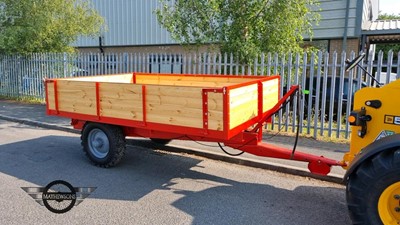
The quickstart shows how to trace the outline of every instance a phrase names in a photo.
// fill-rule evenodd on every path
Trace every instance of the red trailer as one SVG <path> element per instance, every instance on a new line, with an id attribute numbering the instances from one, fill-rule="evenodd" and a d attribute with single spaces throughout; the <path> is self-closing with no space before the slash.
<path id="1" fill-rule="evenodd" d="M 260 156 L 309 162 L 309 170 L 313 173 L 323 175 L 329 174 L 332 165 L 345 166 L 343 162 L 279 147 L 262 142 L 263 125 L 271 121 L 271 116 L 275 113 L 298 92 L 299 86 L 294 86 L 280 99 L 279 92 L 280 76 L 233 76 L 211 75 L 188 75 L 131 73 L 125 74 L 73 78 L 51 79 L 45 80 L 46 92 L 47 114 L 71 118 L 73 127 L 82 130 L 82 145 L 87 155 L 96 165 L 104 167 L 114 166 L 121 160 L 125 150 L 125 137 L 147 137 L 159 143 L 166 143 L 173 139 L 217 142 L 245 152 Z"/>

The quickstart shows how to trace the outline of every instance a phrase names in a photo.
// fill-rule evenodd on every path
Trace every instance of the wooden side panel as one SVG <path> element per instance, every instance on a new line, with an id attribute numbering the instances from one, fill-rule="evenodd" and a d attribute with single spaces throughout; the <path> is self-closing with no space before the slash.
<path id="1" fill-rule="evenodd" d="M 185 126 L 197 128 L 203 128 L 202 105 L 202 88 L 190 87 L 181 87 L 149 85 L 146 88 L 146 107 L 147 121 L 152 122 L 173 125 Z"/>
<path id="2" fill-rule="evenodd" d="M 100 115 L 102 116 L 134 120 L 142 121 L 143 119 L 142 87 L 142 85 L 127 84 L 107 83 L 99 83 L 100 109 Z"/>
<path id="3" fill-rule="evenodd" d="M 225 82 L 221 82 L 203 81 L 205 82 L 197 81 L 180 81 L 160 80 L 148 80 L 145 82 L 142 83 L 145 84 L 152 84 L 161 85 L 180 86 L 199 87 L 215 87 L 220 88 L 226 86 L 232 85 L 232 83 Z"/>
<path id="4" fill-rule="evenodd" d="M 258 84 L 254 84 L 243 87 L 230 90 L 229 102 L 230 106 L 230 129 L 234 128 L 239 125 L 255 117 L 257 117 L 258 113 Z"/>
<path id="5" fill-rule="evenodd" d="M 146 74 L 136 74 L 136 84 L 156 84 L 167 85 L 182 86 L 205 87 L 221 87 L 251 81 L 255 78 L 225 77 L 221 76 L 222 77 L 214 76 L 216 77 L 195 76 L 173 75 L 168 75 Z"/>
<path id="6" fill-rule="evenodd" d="M 61 80 L 87 81 L 98 82 L 122 83 L 132 83 L 133 74 L 132 73 L 129 73 L 125 74 L 107 75 L 97 76 L 81 77 L 71 78 L 67 78 Z"/>
<path id="7" fill-rule="evenodd" d="M 278 102 L 279 92 L 279 79 L 274 79 L 272 80 L 264 81 L 263 84 L 263 112 L 265 112 L 270 109 Z"/>
<path id="8" fill-rule="evenodd" d="M 60 112 L 61 111 L 79 113 L 90 115 L 97 115 L 96 102 L 96 90 L 95 83 L 93 82 L 72 81 L 68 80 L 57 80 L 58 100 L 58 104 Z"/>
<path id="9" fill-rule="evenodd" d="M 209 92 L 208 95 L 208 128 L 211 130 L 223 131 L 224 130 L 223 123 L 223 94 L 221 93 L 217 93 Z"/>
<path id="10" fill-rule="evenodd" d="M 48 109 L 52 110 L 56 110 L 55 102 L 55 98 L 54 83 L 52 82 L 46 82 L 47 94 L 48 106 L 47 104 Z"/>

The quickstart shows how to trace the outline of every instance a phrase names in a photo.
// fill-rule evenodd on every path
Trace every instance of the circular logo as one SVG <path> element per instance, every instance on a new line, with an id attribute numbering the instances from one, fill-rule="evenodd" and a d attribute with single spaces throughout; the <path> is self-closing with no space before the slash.
<path id="1" fill-rule="evenodd" d="M 45 187 L 43 191 L 42 198 L 44 205 L 48 210 L 54 213 L 59 213 L 59 214 L 67 212 L 72 209 L 76 202 L 76 193 L 75 189 L 72 185 L 65 181 L 61 180 L 57 180 L 50 183 Z"/>

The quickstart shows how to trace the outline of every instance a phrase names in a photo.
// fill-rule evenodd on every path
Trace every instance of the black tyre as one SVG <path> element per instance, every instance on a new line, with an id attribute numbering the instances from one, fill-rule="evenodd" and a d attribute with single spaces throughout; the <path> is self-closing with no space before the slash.
<path id="1" fill-rule="evenodd" d="M 398 150 L 388 150 L 377 155 L 363 162 L 359 168 L 350 176 L 347 185 L 347 190 L 346 195 L 350 216 L 354 224 L 361 224 L 365 225 L 369 224 L 373 225 L 380 224 L 400 224 L 400 149 Z"/>
<path id="2" fill-rule="evenodd" d="M 171 139 L 163 139 L 155 138 L 151 138 L 151 141 L 159 145 L 167 145 L 170 141 L 171 143 Z"/>
<path id="3" fill-rule="evenodd" d="M 117 165 L 125 154 L 126 145 L 125 136 L 121 128 L 117 126 L 110 125 L 97 123 L 87 123 L 83 128 L 81 137 L 83 149 L 86 155 L 95 165 L 103 167 L 111 167 Z"/>

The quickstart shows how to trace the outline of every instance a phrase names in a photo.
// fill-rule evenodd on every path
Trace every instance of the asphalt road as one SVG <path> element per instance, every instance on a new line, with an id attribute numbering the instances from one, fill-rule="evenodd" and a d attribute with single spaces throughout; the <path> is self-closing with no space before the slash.
<path id="1" fill-rule="evenodd" d="M 196 156 L 164 151 L 147 140 L 130 140 L 126 156 L 117 167 L 109 169 L 95 167 L 88 161 L 81 150 L 79 135 L 58 131 L 39 128 L 0 120 L 0 217 L 0 224 L 283 224 L 287 225 L 294 224 L 351 224 L 345 203 L 345 188 L 341 185 L 254 168 L 207 159 Z M 64 214 L 54 214 L 34 201 L 21 187 L 42 187 L 55 180 L 66 180 L 75 187 L 98 187 L 95 191 L 79 205 Z"/>

